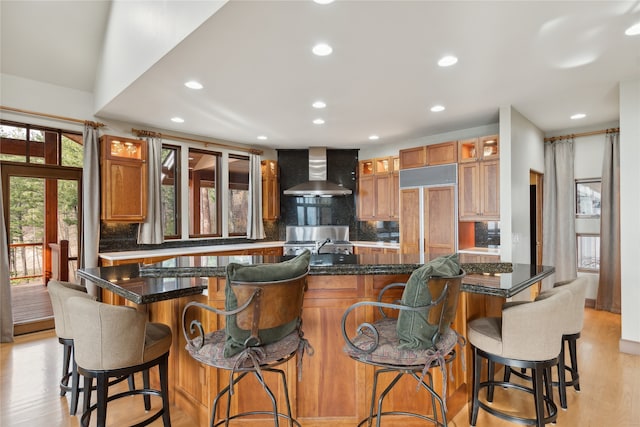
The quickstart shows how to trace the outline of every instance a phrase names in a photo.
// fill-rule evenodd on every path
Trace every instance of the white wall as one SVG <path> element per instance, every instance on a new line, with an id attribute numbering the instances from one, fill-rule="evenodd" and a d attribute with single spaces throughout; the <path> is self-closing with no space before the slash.
<path id="1" fill-rule="evenodd" d="M 544 172 L 544 135 L 535 125 L 511 106 L 500 107 L 500 205 L 501 227 L 501 257 L 503 261 L 518 263 L 530 263 L 531 257 L 530 244 L 531 240 L 530 231 L 530 171 Z"/>
<path id="2" fill-rule="evenodd" d="M 94 112 L 97 112 L 151 67 L 206 20 L 215 14 L 228 0 L 192 1 L 155 0 L 153 1 L 131 1 L 115 0 L 112 5 L 101 58 L 96 77 Z"/>
<path id="3" fill-rule="evenodd" d="M 620 172 L 621 236 L 622 324 L 620 351 L 640 354 L 640 269 L 638 265 L 640 258 L 640 168 L 637 163 L 640 156 L 640 78 L 620 83 L 620 155 L 621 159 Z"/>

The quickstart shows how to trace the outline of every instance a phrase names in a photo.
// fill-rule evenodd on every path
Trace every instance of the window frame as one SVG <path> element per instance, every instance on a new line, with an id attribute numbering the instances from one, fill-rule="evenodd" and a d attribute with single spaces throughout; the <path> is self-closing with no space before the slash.
<path id="1" fill-rule="evenodd" d="M 595 183 L 599 183 L 601 189 L 602 179 L 598 177 L 599 178 L 589 178 L 575 179 L 574 191 L 575 197 L 575 217 L 581 219 L 596 218 L 600 218 L 601 212 L 598 214 L 586 214 L 578 212 L 580 208 L 579 197 L 579 192 L 578 188 L 580 184 Z M 594 199 L 591 199 L 592 206 Z M 601 190 L 599 194 L 602 194 Z"/>
<path id="2" fill-rule="evenodd" d="M 576 263 L 577 271 L 581 272 L 590 273 L 598 273 L 600 270 L 600 261 L 599 244 L 600 234 L 596 233 L 576 233 Z M 581 254 L 580 247 L 581 249 L 580 240 L 581 237 L 598 237 L 598 247 L 597 251 L 598 259 L 597 257 L 598 263 L 598 268 L 587 268 L 580 265 Z"/>
<path id="3" fill-rule="evenodd" d="M 222 237 L 223 221 L 227 220 L 222 218 L 222 194 L 221 189 L 222 185 L 221 180 L 222 174 L 221 167 L 223 154 L 219 151 L 207 150 L 190 146 L 188 148 L 188 158 L 190 161 L 191 153 L 198 153 L 206 155 L 211 155 L 215 157 L 215 181 L 213 187 L 216 195 L 215 210 L 216 219 L 215 232 L 206 234 L 195 232 L 195 226 L 198 225 L 198 230 L 200 229 L 201 215 L 200 209 L 193 208 L 188 217 L 189 221 L 193 221 L 194 227 L 194 232 L 192 232 L 190 224 L 188 226 L 188 239 L 211 238 L 218 237 Z M 191 181 L 189 174 L 191 173 L 189 168 L 187 172 L 187 180 L 186 187 L 189 193 L 189 198 L 193 197 L 188 205 L 190 206 L 196 202 L 195 189 L 191 187 Z M 198 193 L 198 205 L 201 197 Z M 200 189 L 203 187 L 197 187 Z"/>
<path id="4" fill-rule="evenodd" d="M 176 234 L 164 235 L 164 239 L 169 240 L 173 240 L 180 239 L 182 235 L 181 225 L 182 219 L 182 209 L 181 196 L 182 192 L 181 165 L 181 151 L 182 147 L 178 145 L 163 143 L 161 149 L 174 150 L 175 154 L 174 164 L 173 165 L 175 177 L 175 181 L 173 185 L 175 193 L 174 214 L 175 212 L 174 218 Z M 163 187 L 162 182 L 160 187 Z M 163 234 L 164 232 L 164 225 L 163 227 Z"/>
<path id="5" fill-rule="evenodd" d="M 227 158 L 228 159 L 227 164 L 230 165 L 231 163 L 230 159 L 235 159 L 245 161 L 247 162 L 247 192 L 248 196 L 246 209 L 247 209 L 246 215 L 248 219 L 248 209 L 250 201 L 248 198 L 250 197 L 249 191 L 250 173 L 251 175 L 250 164 L 250 159 L 249 155 L 243 155 L 231 153 L 228 153 Z M 228 178 L 227 183 L 227 188 L 226 192 L 228 196 L 228 208 L 229 215 L 232 211 L 231 200 L 231 192 L 236 188 L 232 188 L 231 175 L 230 166 L 227 171 Z M 231 222 L 228 214 L 226 219 L 227 223 L 228 237 L 241 237 L 246 236 L 248 224 L 246 224 L 245 230 L 241 232 L 231 232 Z"/>

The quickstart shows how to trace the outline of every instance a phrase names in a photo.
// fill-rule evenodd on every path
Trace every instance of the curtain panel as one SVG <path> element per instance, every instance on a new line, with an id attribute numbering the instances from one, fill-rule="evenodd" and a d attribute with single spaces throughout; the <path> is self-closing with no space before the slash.
<path id="1" fill-rule="evenodd" d="M 144 222 L 139 224 L 137 242 L 139 244 L 160 244 L 164 242 L 163 208 L 162 201 L 162 139 L 155 137 L 146 137 L 148 154 L 147 169 L 147 214 Z"/>
<path id="2" fill-rule="evenodd" d="M 0 342 L 13 342 L 13 319 L 10 280 L 9 264 L 8 239 L 5 224 L 2 185 L 2 179 L 0 173 L 0 263 Z"/>
<path id="3" fill-rule="evenodd" d="M 574 139 L 563 141 L 545 144 L 545 159 L 543 209 L 543 264 L 553 266 L 557 269 L 554 274 L 543 280 L 542 285 L 543 290 L 552 288 L 555 282 L 571 280 L 577 277 L 577 258 L 575 226 L 575 189 L 574 166 Z"/>
<path id="4" fill-rule="evenodd" d="M 606 134 L 605 151 L 604 149 L 601 189 L 600 247 L 600 262 L 598 290 L 595 307 L 596 309 L 610 311 L 616 313 L 621 313 L 621 275 L 620 252 L 620 158 L 619 133 Z"/>
<path id="5" fill-rule="evenodd" d="M 250 154 L 249 181 L 249 201 L 247 223 L 247 239 L 264 239 L 265 237 L 262 212 L 262 189 L 261 166 L 261 160 L 259 155 L 254 154 Z"/>
<path id="6" fill-rule="evenodd" d="M 98 130 L 90 124 L 85 124 L 83 134 L 83 164 L 82 187 L 83 206 L 82 213 L 82 233 L 80 237 L 80 256 L 79 267 L 84 268 L 97 267 L 98 263 L 100 228 L 100 190 L 99 157 L 99 139 Z M 83 280 L 89 294 L 98 296 L 98 288 L 93 283 Z"/>

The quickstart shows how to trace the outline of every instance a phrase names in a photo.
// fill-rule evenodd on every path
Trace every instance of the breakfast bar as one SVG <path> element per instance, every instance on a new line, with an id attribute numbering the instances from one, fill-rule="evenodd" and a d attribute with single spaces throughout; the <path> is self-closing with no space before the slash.
<path id="1" fill-rule="evenodd" d="M 324 254 L 312 256 L 303 312 L 303 327 L 305 335 L 315 350 L 313 356 L 303 358 L 301 381 L 289 381 L 288 386 L 295 417 L 305 426 L 353 426 L 366 416 L 372 376 L 371 368 L 356 363 L 344 354 L 340 322 L 345 309 L 356 302 L 375 300 L 383 287 L 391 283 L 406 282 L 411 273 L 425 262 L 417 255 L 381 254 L 354 255 L 350 254 Z M 235 256 L 182 256 L 151 264 L 132 264 L 79 270 L 78 275 L 100 287 L 102 300 L 107 303 L 133 305 L 148 313 L 150 320 L 168 324 L 174 333 L 170 359 L 170 399 L 177 405 L 192 415 L 199 426 L 208 426 L 212 396 L 227 383 L 228 377 L 192 359 L 184 349 L 185 340 L 182 334 L 181 317 L 184 306 L 192 300 L 223 309 L 226 266 L 231 262 L 251 264 L 280 262 L 291 257 L 264 255 L 239 255 Z M 523 291 L 555 271 L 553 267 L 505 263 L 491 264 L 462 264 L 466 273 L 454 328 L 464 335 L 468 321 L 481 316 L 499 314 L 502 304 L 507 299 Z M 459 357 L 453 364 L 447 394 L 448 416 L 453 417 L 468 401 L 471 371 Z M 422 410 L 428 402 L 415 398 L 415 383 L 407 381 L 388 398 L 394 409 L 413 411 Z M 253 390 L 250 384 L 242 391 L 243 401 L 232 403 L 232 410 L 245 410 L 244 403 L 259 404 L 266 399 L 257 383 Z M 219 330 L 224 324 L 216 315 L 211 314 L 201 320 L 207 331 Z M 349 329 L 355 332 L 357 324 L 374 320 L 375 314 L 373 310 L 350 322 Z M 289 378 L 296 378 L 295 361 L 288 361 L 287 369 Z M 261 419 L 242 421 L 241 425 L 261 425 Z M 433 371 L 433 384 L 441 384 L 440 372 Z M 464 351 L 467 366 L 471 366 L 471 351 Z"/>

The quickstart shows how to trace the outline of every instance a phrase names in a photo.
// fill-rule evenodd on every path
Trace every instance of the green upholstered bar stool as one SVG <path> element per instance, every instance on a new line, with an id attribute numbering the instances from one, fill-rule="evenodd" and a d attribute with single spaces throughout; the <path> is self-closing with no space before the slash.
<path id="1" fill-rule="evenodd" d="M 105 427 L 106 423 L 108 402 L 126 396 L 143 395 L 145 411 L 150 409 L 150 396 L 160 396 L 163 407 L 136 426 L 145 426 L 162 416 L 164 427 L 171 427 L 168 388 L 168 359 L 172 338 L 171 328 L 164 324 L 147 322 L 145 313 L 139 312 L 131 307 L 110 305 L 83 298 L 72 297 L 67 302 L 73 335 L 75 355 L 79 373 L 84 376 L 84 406 L 80 424 L 84 427 L 89 426 L 92 410 L 97 412 L 97 427 Z M 108 397 L 109 379 L 129 377 L 138 372 L 143 372 L 143 389 L 128 390 Z M 159 369 L 160 390 L 151 389 L 149 382 L 149 369 L 156 367 Z M 90 405 L 94 377 L 96 381 L 97 404 Z"/>
<path id="2" fill-rule="evenodd" d="M 456 255 L 436 259 L 414 271 L 407 283 L 392 283 L 381 290 L 377 302 L 371 301 L 358 302 L 347 309 L 342 317 L 342 333 L 346 344 L 344 348 L 345 353 L 357 362 L 375 366 L 375 371 L 368 417 L 360 421 L 358 426 L 371 425 L 375 421 L 377 427 L 381 426 L 383 418 L 398 423 L 402 422 L 400 417 L 410 417 L 443 427 L 448 425 L 446 414 L 446 366 L 456 358 L 455 345 L 464 345 L 464 339 L 450 327 L 456 314 L 462 279 L 465 274 L 459 265 Z M 404 375 L 409 375 L 417 381 L 416 391 L 424 390 L 432 408 L 421 413 L 397 409 L 383 411 L 384 400 Z M 346 330 L 347 320 L 351 314 L 363 307 L 366 311 L 368 306 L 379 310 L 378 320 L 358 325 L 355 336 L 350 337 Z M 442 397 L 434 388 L 431 372 L 431 368 L 440 368 L 443 378 Z M 378 377 L 388 373 L 394 376 L 389 385 L 377 396 Z M 387 302 L 385 294 L 394 290 L 403 290 L 401 301 Z M 416 400 L 422 395 L 416 394 Z"/>
<path id="3" fill-rule="evenodd" d="M 563 329 L 568 320 L 566 307 L 570 306 L 572 299 L 571 292 L 563 290 L 551 295 L 547 298 L 527 303 L 512 305 L 502 310 L 502 317 L 486 317 L 473 320 L 468 325 L 468 339 L 473 349 L 474 370 L 473 377 L 472 409 L 470 415 L 470 425 L 475 427 L 480 409 L 500 418 L 513 422 L 541 427 L 556 420 L 557 416 L 557 407 L 553 401 L 553 393 L 551 381 L 551 368 L 557 365 L 561 348 Z M 532 394 L 534 398 L 535 418 L 521 416 L 499 409 L 497 405 L 490 406 L 494 399 L 494 390 L 496 386 L 511 390 L 517 390 Z M 531 387 L 495 379 L 495 363 L 500 363 L 512 369 L 531 369 L 533 381 Z M 487 381 L 481 381 L 483 360 L 487 361 Z M 486 389 L 486 401 L 480 398 L 480 390 Z"/>
<path id="4" fill-rule="evenodd" d="M 306 251 L 293 259 L 273 264 L 246 265 L 231 263 L 227 266 L 225 311 L 197 302 L 191 302 L 184 307 L 182 320 L 183 332 L 187 342 L 186 349 L 193 358 L 202 363 L 229 372 L 229 384 L 217 393 L 213 400 L 210 426 L 223 425 L 228 426 L 231 421 L 238 418 L 266 415 L 273 420 L 273 425 L 278 427 L 282 418 L 290 426 L 300 424 L 292 414 L 285 371 L 278 367 L 297 355 L 300 370 L 302 356 L 309 347 L 301 329 L 303 298 L 307 287 L 310 253 Z M 271 411 L 259 409 L 231 414 L 232 396 L 242 394 L 237 384 L 248 376 L 256 378 L 269 398 L 271 405 Z M 225 317 L 225 328 L 205 334 L 202 321 L 197 316 L 208 311 Z M 275 373 L 282 383 L 286 411 L 279 410 L 276 397 L 265 377 L 266 372 Z M 226 410 L 218 414 L 218 404 L 226 395 Z"/>

